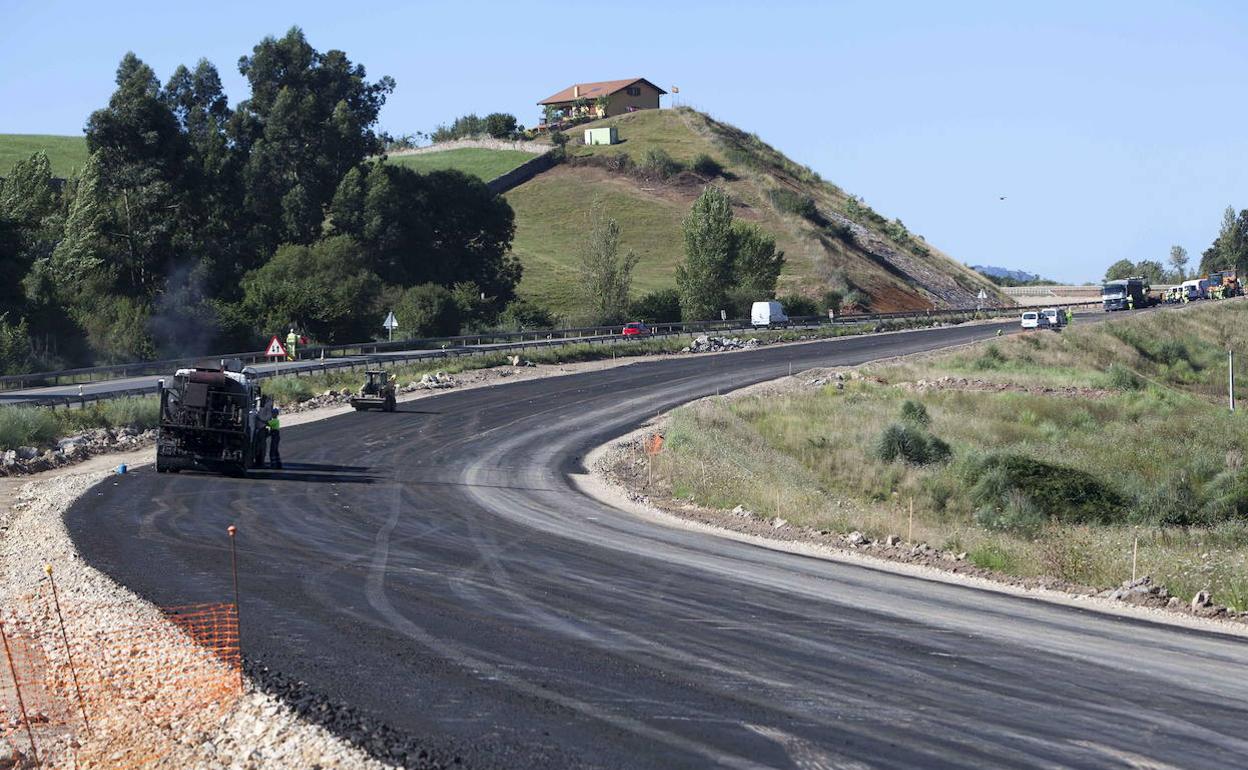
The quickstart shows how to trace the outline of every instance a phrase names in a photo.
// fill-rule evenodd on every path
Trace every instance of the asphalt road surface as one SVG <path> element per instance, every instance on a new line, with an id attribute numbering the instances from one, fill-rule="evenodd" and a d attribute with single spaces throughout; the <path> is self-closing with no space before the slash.
<path id="1" fill-rule="evenodd" d="M 782 767 L 797 768 L 952 767 L 1233 767 L 1248 757 L 1247 647 L 1239 640 L 787 554 L 650 523 L 587 498 L 572 485 L 585 452 L 679 403 L 818 365 L 846 365 L 988 337 L 999 327 L 987 324 L 854 338 L 723 355 L 679 357 L 585 374 L 448 393 L 402 405 L 399 412 L 350 414 L 286 430 L 282 446 L 288 469 L 235 479 L 189 474 L 159 476 L 149 467 L 99 485 L 66 515 L 70 531 L 86 560 L 160 605 L 220 600 L 231 595 L 225 527 L 239 525 L 244 653 L 416 739 L 440 757 L 459 756 L 469 767 Z"/>

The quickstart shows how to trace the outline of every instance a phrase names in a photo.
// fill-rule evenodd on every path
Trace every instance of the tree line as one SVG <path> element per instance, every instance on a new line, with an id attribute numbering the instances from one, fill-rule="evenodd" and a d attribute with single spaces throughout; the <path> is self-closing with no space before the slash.
<path id="1" fill-rule="evenodd" d="M 509 205 L 474 178 L 452 170 L 422 174 L 383 162 L 384 138 L 376 129 L 379 113 L 396 84 L 389 76 L 373 80 L 341 50 L 315 50 L 296 27 L 280 38 L 267 37 L 237 62 L 250 90 L 248 98 L 231 107 L 212 62 L 178 67 L 163 85 L 151 68 L 131 52 L 121 59 L 109 103 L 92 113 L 85 124 L 88 163 L 69 180 L 55 180 L 42 153 L 16 164 L 0 187 L 0 367 L 8 371 L 259 348 L 267 335 L 292 325 L 323 343 L 372 338 L 386 307 L 404 306 L 409 330 L 433 335 L 496 322 L 513 300 L 522 269 L 510 252 L 515 222 Z"/>
<path id="2" fill-rule="evenodd" d="M 1218 233 L 1211 245 L 1202 252 L 1201 258 L 1194 273 L 1189 274 L 1187 270 L 1190 258 L 1186 249 L 1179 245 L 1171 246 L 1167 262 L 1169 269 L 1158 260 L 1142 260 L 1138 262 L 1122 259 L 1110 265 L 1105 274 L 1105 281 L 1137 276 L 1143 276 L 1155 284 L 1176 283 L 1233 267 L 1242 278 L 1248 274 L 1248 210 L 1241 210 L 1237 215 L 1233 206 L 1227 206 L 1223 213 Z"/>

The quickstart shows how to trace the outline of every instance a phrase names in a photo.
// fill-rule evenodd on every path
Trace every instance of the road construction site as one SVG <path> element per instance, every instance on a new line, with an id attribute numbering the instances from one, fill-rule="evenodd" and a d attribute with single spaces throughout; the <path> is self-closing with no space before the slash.
<path id="1" fill-rule="evenodd" d="M 84 561 L 159 607 L 214 602 L 232 594 L 227 526 L 237 526 L 241 647 L 256 685 L 279 691 L 297 713 L 386 762 L 503 767 L 1119 766 L 1144 762 L 1186 767 L 1229 766 L 1247 747 L 1239 732 L 1246 710 L 1233 678 L 1247 656 L 1238 637 L 1095 611 L 772 550 L 654 521 L 586 493 L 586 454 L 678 404 L 814 367 L 845 366 L 983 340 L 1017 329 L 1014 322 L 913 331 L 642 362 L 549 379 L 438 393 L 383 411 L 344 414 L 286 429 L 287 469 L 236 479 L 199 474 L 159 477 L 148 464 L 99 484 L 72 504 L 64 523 Z"/>

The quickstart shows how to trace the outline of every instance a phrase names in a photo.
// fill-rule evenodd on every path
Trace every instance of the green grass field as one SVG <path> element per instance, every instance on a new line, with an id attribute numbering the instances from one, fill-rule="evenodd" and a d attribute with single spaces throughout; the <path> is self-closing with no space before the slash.
<path id="1" fill-rule="evenodd" d="M 525 152 L 512 150 L 495 150 L 479 148 L 460 148 L 452 150 L 414 155 L 390 156 L 388 162 L 422 172 L 449 169 L 456 169 L 485 181 L 489 181 L 521 165 L 536 156 Z"/>
<path id="2" fill-rule="evenodd" d="M 33 135 L 15 134 L 0 134 L 0 176 L 7 176 L 17 161 L 26 159 L 40 150 L 47 154 L 52 167 L 53 176 L 67 177 L 85 164 L 88 155 L 85 138 L 80 136 Z"/>
<path id="3" fill-rule="evenodd" d="M 562 167 L 545 173 L 507 194 L 506 198 L 515 211 L 517 228 L 512 250 L 523 260 L 524 271 L 519 294 L 557 310 L 565 310 L 575 305 L 575 294 L 579 279 L 577 268 L 580 251 L 589 227 L 589 210 L 594 201 L 600 202 L 605 213 L 621 222 L 621 250 L 635 252 L 640 258 L 633 277 L 633 292 L 638 295 L 674 284 L 676 264 L 681 257 L 680 242 L 672 236 L 679 231 L 686 210 L 664 199 L 638 194 L 628 183 L 613 179 L 600 170 Z"/>
<path id="4" fill-rule="evenodd" d="M 1248 302 L 1236 301 L 1070 328 L 1058 334 L 1040 331 L 920 359 L 864 367 L 867 378 L 788 394 L 705 400 L 675 412 L 653 492 L 725 510 L 740 504 L 764 516 L 780 515 L 795 524 L 843 532 L 858 529 L 877 539 L 907 533 L 909 501 L 914 503 L 914 540 L 967 555 L 973 564 L 1016 575 L 1052 577 L 1103 590 L 1131 577 L 1133 540 L 1139 536 L 1139 574 L 1148 574 L 1185 600 L 1200 590 L 1211 590 L 1218 602 L 1248 610 L 1248 472 L 1243 449 L 1248 413 L 1226 411 L 1226 349 L 1248 346 Z M 979 386 L 915 387 L 945 377 L 982 382 Z M 933 436 L 948 449 L 932 455 Z M 905 460 L 885 452 L 899 447 Z"/>

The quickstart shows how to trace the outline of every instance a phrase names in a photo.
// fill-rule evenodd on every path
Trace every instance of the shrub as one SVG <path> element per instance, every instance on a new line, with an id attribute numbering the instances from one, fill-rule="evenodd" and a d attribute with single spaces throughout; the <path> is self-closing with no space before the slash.
<path id="1" fill-rule="evenodd" d="M 848 313 L 857 312 L 866 312 L 870 310 L 872 302 L 870 295 L 858 289 L 850 289 L 844 296 L 842 303 L 842 312 Z"/>
<path id="2" fill-rule="evenodd" d="M 968 559 L 978 567 L 1004 572 L 1012 572 L 1016 561 L 1012 553 L 1001 546 L 993 543 L 985 543 L 974 548 L 968 555 Z"/>
<path id="3" fill-rule="evenodd" d="M 630 155 L 624 151 L 617 154 L 608 155 L 605 162 L 608 170 L 617 173 L 631 173 L 635 171 L 636 166 Z"/>
<path id="4" fill-rule="evenodd" d="M 900 415 L 903 422 L 917 427 L 924 428 L 930 424 L 930 417 L 924 404 L 920 402 L 908 399 L 902 404 Z"/>
<path id="5" fill-rule="evenodd" d="M 1155 358 L 1160 362 L 1172 366 L 1180 362 L 1184 362 L 1196 368 L 1190 353 L 1185 345 L 1181 342 L 1171 340 L 1161 343 L 1155 354 Z"/>
<path id="6" fill-rule="evenodd" d="M 37 446 L 49 444 L 58 434 L 58 422 L 51 410 L 35 407 L 13 406 L 0 407 L 0 449 L 13 449 L 19 446 Z"/>
<path id="7" fill-rule="evenodd" d="M 452 336 L 460 332 L 460 312 L 450 291 L 443 286 L 427 283 L 406 289 L 398 300 L 393 309 L 400 325 L 398 330 L 404 338 L 422 338 Z"/>
<path id="8" fill-rule="evenodd" d="M 1121 494 L 1087 472 L 1048 463 L 1029 456 L 1011 453 L 999 453 L 990 455 L 974 465 L 971 474 L 976 477 L 970 491 L 971 502 L 982 509 L 989 508 L 1000 510 L 1016 502 L 1015 494 L 1022 495 L 1044 516 L 1066 523 L 1112 523 L 1121 519 L 1126 512 L 1127 502 Z"/>
<path id="9" fill-rule="evenodd" d="M 819 310 L 816 300 L 800 295 L 792 294 L 778 298 L 785 310 L 786 315 L 790 317 L 801 317 L 819 315 Z"/>
<path id="10" fill-rule="evenodd" d="M 682 170 L 681 165 L 676 161 L 663 149 L 655 147 L 648 150 L 645 155 L 641 167 L 643 172 L 664 180 L 669 178 Z"/>
<path id="11" fill-rule="evenodd" d="M 704 153 L 696 156 L 692 164 L 692 170 L 705 178 L 709 179 L 722 176 L 724 171 L 722 165 L 709 155 Z"/>
<path id="12" fill-rule="evenodd" d="M 56 413 L 59 425 L 59 436 L 92 428 L 108 428 L 131 427 L 141 430 L 157 427 L 159 420 L 159 400 L 154 397 L 134 397 L 95 402 L 81 409 L 66 409 Z"/>
<path id="13" fill-rule="evenodd" d="M 886 427 L 877 440 L 875 456 L 882 461 L 891 462 L 900 459 L 909 464 L 919 465 L 942 462 L 950 457 L 951 449 L 947 443 L 919 428 L 905 423 L 893 423 Z"/>
<path id="14" fill-rule="evenodd" d="M 672 288 L 653 291 L 640 297 L 632 303 L 631 312 L 634 318 L 649 323 L 673 323 L 681 321 L 680 297 L 677 289 Z"/>
<path id="15" fill-rule="evenodd" d="M 816 204 L 813 198 L 785 188 L 773 188 L 768 191 L 768 197 L 776 208 L 783 212 L 794 214 L 810 221 L 821 221 Z"/>
<path id="16" fill-rule="evenodd" d="M 481 124 L 486 134 L 497 139 L 504 139 L 513 138 L 517 133 L 517 121 L 514 115 L 496 112 L 486 116 Z"/>
<path id="17" fill-rule="evenodd" d="M 1194 523 L 1201 506 L 1199 491 L 1188 473 L 1182 472 L 1172 474 L 1140 496 L 1130 513 L 1130 522 L 1152 526 L 1188 526 Z"/>
<path id="18" fill-rule="evenodd" d="M 303 401 L 312 397 L 313 393 L 311 385 L 307 379 L 294 376 L 283 376 L 269 379 L 264 382 L 262 387 L 265 394 L 270 396 L 278 404 L 289 404 Z"/>
<path id="19" fill-rule="evenodd" d="M 543 307 L 524 300 L 514 300 L 507 305 L 499 317 L 499 325 L 505 329 L 521 331 L 532 329 L 551 329 L 557 325 L 557 320 L 551 312 Z"/>
<path id="20" fill-rule="evenodd" d="M 977 524 L 985 529 L 1032 537 L 1037 535 L 1046 522 L 1045 514 L 1024 494 L 1017 490 L 1008 490 L 998 504 L 984 506 L 975 512 L 974 518 Z"/>
<path id="21" fill-rule="evenodd" d="M 841 311 L 845 293 L 839 290 L 828 290 L 822 296 L 819 303 L 820 314 L 826 313 L 829 309 L 838 315 Z"/>
<path id="22" fill-rule="evenodd" d="M 1117 363 L 1111 364 L 1107 372 L 1107 380 L 1111 388 L 1127 391 L 1134 390 L 1140 390 L 1143 386 L 1143 382 L 1140 377 L 1128 368 Z"/>
<path id="23" fill-rule="evenodd" d="M 15 324 L 8 323 L 7 312 L 0 315 L 0 374 L 18 374 L 32 371 L 34 356 L 27 321 L 23 318 Z"/>
<path id="24" fill-rule="evenodd" d="M 992 370 L 1000 368 L 1007 360 L 1005 356 L 996 345 L 989 345 L 985 350 L 973 363 L 973 368 L 977 370 Z"/>

